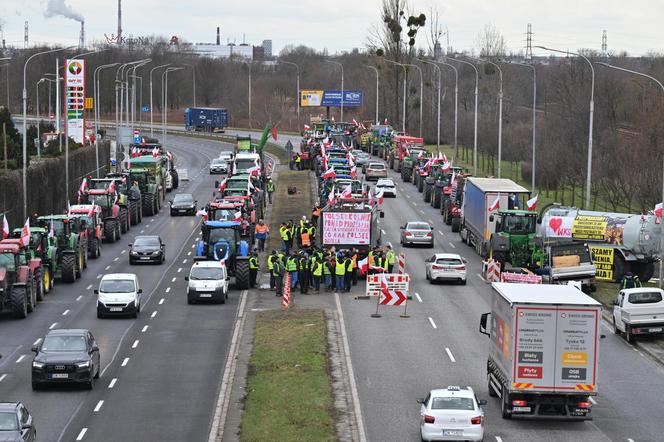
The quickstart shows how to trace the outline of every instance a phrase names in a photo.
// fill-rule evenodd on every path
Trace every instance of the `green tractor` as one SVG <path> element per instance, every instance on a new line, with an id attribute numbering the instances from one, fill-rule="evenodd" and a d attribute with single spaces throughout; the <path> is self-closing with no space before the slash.
<path id="1" fill-rule="evenodd" d="M 116 187 L 126 201 L 126 205 L 129 209 L 130 217 L 130 225 L 138 225 L 142 220 L 142 201 L 140 187 L 136 184 L 132 186 L 129 172 L 118 172 L 116 173 L 110 173 L 106 175 L 106 179 L 111 179 L 115 180 Z"/>
<path id="2" fill-rule="evenodd" d="M 501 210 L 494 214 L 490 215 L 490 221 L 495 222 L 495 233 L 490 237 L 489 252 L 489 257 L 502 263 L 508 263 L 514 268 L 532 267 L 535 262 L 542 262 L 543 252 L 536 242 L 537 220 L 538 212 L 519 210 Z"/>
<path id="3" fill-rule="evenodd" d="M 196 260 L 223 261 L 228 271 L 229 276 L 235 276 L 235 287 L 238 289 L 245 289 L 249 288 L 249 245 L 246 241 L 241 239 L 241 223 L 234 221 L 205 221 L 201 227 L 201 239 L 197 246 Z"/>
<path id="4" fill-rule="evenodd" d="M 84 235 L 77 232 L 76 219 L 66 215 L 49 215 L 37 217 L 37 225 L 48 232 L 52 231 L 52 243 L 56 250 L 53 256 L 54 264 L 52 277 L 58 278 L 65 282 L 72 282 L 81 277 L 83 269 L 87 266 L 87 242 Z"/>
<path id="5" fill-rule="evenodd" d="M 132 183 L 138 186 L 140 190 L 142 199 L 143 216 L 152 216 L 158 213 L 162 206 L 162 202 L 165 198 L 164 177 L 164 169 L 162 168 L 163 158 L 144 155 L 131 160 L 131 167 L 129 170 L 129 175 Z"/>

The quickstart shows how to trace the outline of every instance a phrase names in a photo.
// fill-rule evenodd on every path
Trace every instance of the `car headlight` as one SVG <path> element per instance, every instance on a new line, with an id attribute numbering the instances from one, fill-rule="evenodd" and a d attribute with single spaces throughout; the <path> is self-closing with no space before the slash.
<path id="1" fill-rule="evenodd" d="M 156 251 L 152 252 L 152 255 L 155 256 L 160 254 L 160 251 Z"/>
<path id="2" fill-rule="evenodd" d="M 130 254 L 133 255 L 138 255 L 138 252 L 134 251 L 131 251 Z"/>
<path id="3" fill-rule="evenodd" d="M 32 366 L 32 367 L 38 369 L 42 369 L 44 367 L 44 363 L 38 362 L 39 361 L 33 361 Z"/>
<path id="4" fill-rule="evenodd" d="M 78 368 L 86 368 L 90 367 L 90 361 L 89 360 L 87 361 L 75 363 Z"/>

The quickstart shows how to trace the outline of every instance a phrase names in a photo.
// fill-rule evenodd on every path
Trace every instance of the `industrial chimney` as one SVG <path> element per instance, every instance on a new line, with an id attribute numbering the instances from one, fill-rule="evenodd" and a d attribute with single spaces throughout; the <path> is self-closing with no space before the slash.
<path id="1" fill-rule="evenodd" d="M 217 27 L 216 41 L 216 45 L 219 46 L 220 44 L 220 27 Z"/>
<path id="2" fill-rule="evenodd" d="M 84 21 L 81 21 L 81 27 L 79 41 L 79 49 L 84 49 L 85 47 L 85 36 Z"/>
<path id="3" fill-rule="evenodd" d="M 122 0 L 118 0 L 118 7 L 117 28 L 117 42 L 118 44 L 122 43 L 122 27 L 121 23 L 122 21 L 121 19 L 122 15 L 121 6 Z"/>

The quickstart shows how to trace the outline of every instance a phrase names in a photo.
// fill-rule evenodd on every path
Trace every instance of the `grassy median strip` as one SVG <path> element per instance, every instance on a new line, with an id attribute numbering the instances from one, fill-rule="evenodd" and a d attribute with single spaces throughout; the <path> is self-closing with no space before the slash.
<path id="1" fill-rule="evenodd" d="M 273 202 L 272 213 L 270 221 L 270 234 L 266 246 L 266 250 L 278 249 L 280 245 L 279 227 L 281 222 L 285 222 L 291 219 L 296 222 L 303 216 L 310 217 L 313 204 L 309 172 L 305 171 L 289 170 L 287 165 L 278 168 L 278 176 L 273 197 Z M 288 187 L 296 187 L 297 193 L 290 195 L 288 193 Z"/>
<path id="2" fill-rule="evenodd" d="M 334 406 L 331 388 L 331 380 L 327 372 L 326 335 L 325 319 L 323 310 L 295 310 L 290 312 L 276 311 L 261 312 L 257 315 L 252 353 L 247 384 L 247 394 L 240 438 L 243 442 L 256 441 L 336 441 L 334 417 Z"/>

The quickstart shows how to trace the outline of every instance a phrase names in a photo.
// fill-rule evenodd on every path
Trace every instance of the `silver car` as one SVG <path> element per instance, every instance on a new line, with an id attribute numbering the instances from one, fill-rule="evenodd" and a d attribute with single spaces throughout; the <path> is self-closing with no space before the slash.
<path id="1" fill-rule="evenodd" d="M 354 161 L 357 167 L 358 166 L 362 166 L 368 162 L 370 158 L 369 154 L 365 152 L 361 151 L 360 151 L 354 154 Z"/>
<path id="2" fill-rule="evenodd" d="M 425 273 L 426 279 L 433 283 L 440 280 L 445 281 L 453 281 L 461 283 L 462 285 L 466 285 L 466 260 L 457 254 L 447 253 L 437 253 L 425 261 Z"/>
<path id="3" fill-rule="evenodd" d="M 402 246 L 420 244 L 424 244 L 431 248 L 434 248 L 434 241 L 433 228 L 428 223 L 420 221 L 411 221 L 401 227 L 401 237 L 400 242 Z"/>

